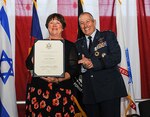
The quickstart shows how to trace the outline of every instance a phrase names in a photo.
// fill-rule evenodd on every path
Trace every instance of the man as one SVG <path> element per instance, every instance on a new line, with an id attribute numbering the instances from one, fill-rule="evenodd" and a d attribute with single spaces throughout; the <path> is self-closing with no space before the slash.
<path id="1" fill-rule="evenodd" d="M 120 63 L 121 59 L 121 54 L 120 47 L 117 41 L 116 37 L 114 33 L 110 31 L 107 31 L 101 32 L 96 29 L 96 22 L 91 14 L 87 12 L 83 12 L 79 17 L 79 22 L 81 29 L 85 35 L 86 36 L 82 38 L 78 40 L 77 40 L 76 44 L 78 52 L 79 59 L 78 63 L 81 64 L 81 71 L 83 79 L 83 102 L 85 105 L 85 107 L 88 117 L 120 117 L 120 101 L 121 97 L 123 97 L 127 96 L 127 93 L 124 82 L 120 73 L 117 65 Z"/>

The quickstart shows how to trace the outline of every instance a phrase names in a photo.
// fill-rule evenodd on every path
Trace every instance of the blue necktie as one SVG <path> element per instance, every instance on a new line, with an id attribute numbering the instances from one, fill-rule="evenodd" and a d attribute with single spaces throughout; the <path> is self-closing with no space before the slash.
<path id="1" fill-rule="evenodd" d="M 88 47 L 89 53 L 91 52 L 92 42 L 92 37 L 90 36 L 88 37 L 89 41 L 89 49 Z"/>

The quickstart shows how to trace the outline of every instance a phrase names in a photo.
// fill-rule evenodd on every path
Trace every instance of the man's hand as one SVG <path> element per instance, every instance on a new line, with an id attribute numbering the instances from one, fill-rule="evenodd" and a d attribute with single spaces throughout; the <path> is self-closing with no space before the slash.
<path id="1" fill-rule="evenodd" d="M 82 59 L 78 61 L 78 64 L 82 64 L 84 68 L 85 67 L 86 69 L 90 69 L 93 68 L 93 64 L 91 60 L 88 58 L 87 58 L 83 55 L 82 54 Z"/>

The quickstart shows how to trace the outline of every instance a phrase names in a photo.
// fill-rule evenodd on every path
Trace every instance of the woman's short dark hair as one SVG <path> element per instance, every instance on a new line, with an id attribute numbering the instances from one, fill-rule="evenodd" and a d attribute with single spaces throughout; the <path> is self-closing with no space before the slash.
<path id="1" fill-rule="evenodd" d="M 46 28 L 48 28 L 48 23 L 52 20 L 56 19 L 56 20 L 60 21 L 61 25 L 62 23 L 63 30 L 66 26 L 66 22 L 63 16 L 64 15 L 62 15 L 58 13 L 54 13 L 50 15 L 49 15 L 46 21 L 46 25 L 45 23 Z"/>

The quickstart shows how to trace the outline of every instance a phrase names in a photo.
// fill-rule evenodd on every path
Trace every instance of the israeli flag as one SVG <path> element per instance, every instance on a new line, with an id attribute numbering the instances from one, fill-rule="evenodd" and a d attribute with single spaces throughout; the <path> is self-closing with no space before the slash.
<path id="1" fill-rule="evenodd" d="M 0 117 L 18 117 L 18 115 L 16 103 L 16 97 L 15 86 L 14 61 L 13 53 L 14 49 L 15 33 L 15 0 L 8 0 L 10 1 L 5 0 L 1 0 L 0 3 Z"/>

